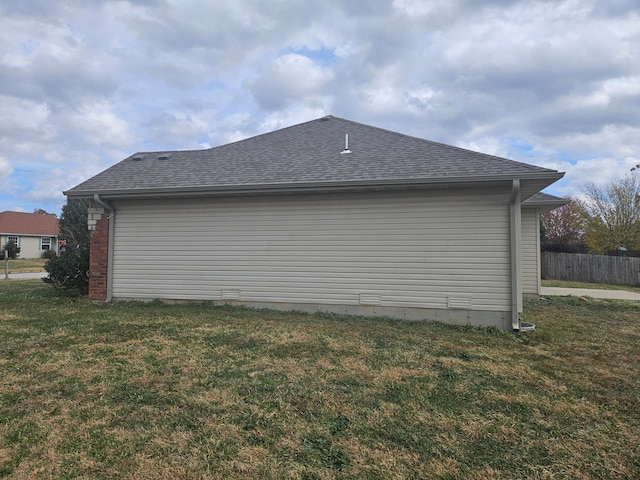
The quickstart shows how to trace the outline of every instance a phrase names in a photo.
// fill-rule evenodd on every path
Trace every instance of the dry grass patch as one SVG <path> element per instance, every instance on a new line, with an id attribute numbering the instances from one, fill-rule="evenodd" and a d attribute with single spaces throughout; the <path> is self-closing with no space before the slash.
<path id="1" fill-rule="evenodd" d="M 47 261 L 46 259 L 21 259 L 19 258 L 14 260 L 9 260 L 8 267 L 9 273 L 21 273 L 40 272 L 44 270 L 44 266 Z M 4 271 L 4 259 L 1 263 L 2 267 L 2 271 Z"/>
<path id="2" fill-rule="evenodd" d="M 63 297 L 37 280 L 0 285 L 0 367 L 0 478 L 274 478 L 297 479 L 350 478 L 640 478 L 640 418 L 638 414 L 640 374 L 633 366 L 640 362 L 640 306 L 616 302 L 557 299 L 529 303 L 524 316 L 538 325 L 538 330 L 522 336 L 488 330 L 327 315 L 310 315 L 202 305 L 174 305 L 131 303 L 98 306 L 84 300 Z"/>

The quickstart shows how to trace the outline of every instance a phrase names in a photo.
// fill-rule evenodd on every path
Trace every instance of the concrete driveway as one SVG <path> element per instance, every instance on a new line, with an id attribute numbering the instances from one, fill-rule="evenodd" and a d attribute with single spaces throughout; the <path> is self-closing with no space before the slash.
<path id="1" fill-rule="evenodd" d="M 587 289 L 579 288 L 541 287 L 541 295 L 552 296 L 566 296 L 589 297 L 599 299 L 614 299 L 621 300 L 640 301 L 640 293 L 637 293 L 620 290 Z"/>

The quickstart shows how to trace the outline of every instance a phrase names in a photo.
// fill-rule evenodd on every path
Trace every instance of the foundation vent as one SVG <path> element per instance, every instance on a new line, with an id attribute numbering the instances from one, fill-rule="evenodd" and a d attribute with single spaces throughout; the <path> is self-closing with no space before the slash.
<path id="1" fill-rule="evenodd" d="M 380 305 L 381 303 L 381 295 L 377 293 L 360 293 L 359 300 L 360 304 L 365 305 Z"/>
<path id="2" fill-rule="evenodd" d="M 224 300 L 236 300 L 240 299 L 240 290 L 238 289 L 223 289 L 221 292 L 221 298 Z"/>
<path id="3" fill-rule="evenodd" d="M 457 309 L 470 309 L 472 306 L 472 296 L 456 295 L 451 295 L 447 297 L 447 304 L 448 308 Z"/>

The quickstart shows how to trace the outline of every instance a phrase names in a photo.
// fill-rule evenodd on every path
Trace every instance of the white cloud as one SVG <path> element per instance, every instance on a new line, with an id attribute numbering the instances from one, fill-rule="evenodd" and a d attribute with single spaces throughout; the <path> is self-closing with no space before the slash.
<path id="1" fill-rule="evenodd" d="M 481 152 L 492 155 L 509 158 L 510 154 L 509 147 L 500 138 L 494 137 L 487 137 L 485 138 L 479 138 L 473 141 L 460 143 L 458 146 L 471 150 Z"/>
<path id="2" fill-rule="evenodd" d="M 5 180 L 12 174 L 13 170 L 13 169 L 9 161 L 5 158 L 1 156 L 0 157 L 0 182 L 4 181 Z"/>
<path id="3" fill-rule="evenodd" d="M 426 17 L 435 14 L 443 7 L 442 3 L 435 1 L 426 2 L 422 0 L 393 0 L 393 7 L 409 17 Z M 453 4 L 455 2 L 450 2 L 449 5 Z"/>
<path id="4" fill-rule="evenodd" d="M 59 116 L 60 121 L 64 122 L 66 128 L 72 131 L 74 136 L 82 137 L 87 148 L 101 149 L 122 146 L 133 145 L 132 132 L 127 122 L 116 113 L 112 104 L 97 100 L 79 105 L 76 109 L 68 110 Z"/>
<path id="5" fill-rule="evenodd" d="M 263 74 L 258 77 L 247 80 L 244 85 L 252 94 L 260 106 L 268 110 L 274 110 L 284 108 L 293 102 L 299 103 L 304 97 L 305 102 L 321 102 L 325 95 L 324 88 L 334 77 L 332 70 L 318 65 L 306 56 L 293 53 L 288 53 L 277 58 L 265 69 Z"/>
<path id="6" fill-rule="evenodd" d="M 41 173 L 35 176 L 31 189 L 24 196 L 31 201 L 46 203 L 51 202 L 64 202 L 64 197 L 62 193 L 63 189 L 68 188 L 67 184 L 69 176 L 67 172 L 60 168 L 54 168 Z"/>
<path id="7" fill-rule="evenodd" d="M 605 152 L 618 158 L 622 158 L 640 153 L 640 126 L 636 127 L 624 125 L 615 125 L 605 124 L 603 125 L 598 125 L 598 130 L 585 132 L 571 133 L 551 138 L 539 138 L 537 142 L 541 145 L 553 146 L 559 151 L 566 151 L 575 152 L 576 155 L 585 156 Z"/>
<path id="8" fill-rule="evenodd" d="M 24 99 L 0 95 L 0 110 L 3 112 L 0 116 L 0 137 L 10 136 L 15 139 L 17 135 L 21 139 L 25 137 L 32 139 L 36 136 L 45 140 L 52 137 L 55 133 L 55 129 L 50 121 L 50 109 L 45 103 Z"/>
<path id="9" fill-rule="evenodd" d="M 284 110 L 271 113 L 265 116 L 259 127 L 259 132 L 266 132 L 292 125 L 313 119 L 318 118 L 330 113 L 330 109 L 326 109 L 320 106 L 295 105 Z"/>
<path id="10" fill-rule="evenodd" d="M 565 178 L 562 182 L 562 186 L 558 187 L 560 195 L 579 196 L 584 192 L 584 187 L 589 183 L 595 183 L 596 185 L 603 186 L 623 177 L 632 174 L 630 169 L 640 162 L 640 157 L 613 158 L 609 157 L 601 157 L 579 160 L 575 162 L 559 161 L 550 161 L 546 164 L 549 168 L 553 168 L 566 172 Z"/>
<path id="11" fill-rule="evenodd" d="M 394 130 L 567 171 L 560 188 L 573 193 L 592 174 L 602 179 L 625 174 L 640 151 L 640 11 L 636 2 L 492 0 L 478 2 L 463 0 L 328 1 L 312 3 L 302 0 L 215 2 L 196 0 L 81 2 L 21 1 L 0 4 L 0 151 L 13 170 L 4 177 L 4 185 L 26 184 L 27 195 L 14 188 L 8 202 L 32 211 L 35 202 L 59 202 L 59 190 L 68 188 L 135 151 L 214 146 L 330 113 Z"/>

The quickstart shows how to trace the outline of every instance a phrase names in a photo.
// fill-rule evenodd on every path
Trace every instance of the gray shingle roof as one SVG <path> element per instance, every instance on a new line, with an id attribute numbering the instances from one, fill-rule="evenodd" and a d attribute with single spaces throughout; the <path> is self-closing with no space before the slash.
<path id="1" fill-rule="evenodd" d="M 525 206 L 545 208 L 547 210 L 551 210 L 567 204 L 569 200 L 542 192 L 538 192 L 523 202 Z"/>
<path id="2" fill-rule="evenodd" d="M 187 191 L 261 187 L 362 184 L 371 183 L 392 185 L 407 182 L 427 183 L 465 179 L 471 181 L 494 177 L 507 178 L 549 177 L 548 185 L 562 176 L 556 171 L 426 140 L 331 116 L 321 118 L 214 148 L 194 151 L 150 152 L 133 155 L 66 192 L 70 197 L 94 194 L 122 194 L 167 191 Z M 350 154 L 340 154 L 345 146 L 345 134 L 349 135 Z"/>

